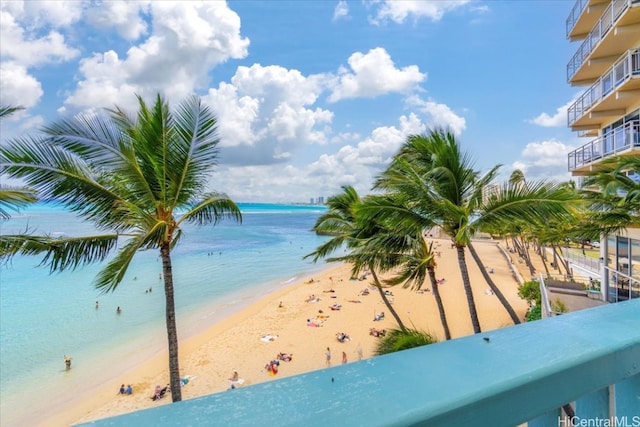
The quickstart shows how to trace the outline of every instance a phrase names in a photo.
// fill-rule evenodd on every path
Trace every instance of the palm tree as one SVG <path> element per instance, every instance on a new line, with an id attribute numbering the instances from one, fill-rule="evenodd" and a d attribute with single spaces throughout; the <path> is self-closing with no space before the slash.
<path id="1" fill-rule="evenodd" d="M 139 110 L 136 116 L 130 116 L 118 107 L 104 114 L 82 115 L 46 126 L 41 136 L 17 139 L 0 150 L 2 169 L 12 177 L 22 178 L 40 193 L 45 200 L 56 200 L 71 211 L 94 223 L 103 234 L 89 236 L 55 239 L 42 236 L 26 240 L 19 251 L 25 254 L 44 254 L 44 262 L 55 272 L 106 259 L 117 244 L 118 250 L 99 273 L 95 281 L 95 287 L 105 293 L 114 291 L 122 281 L 137 251 L 152 249 L 158 250 L 161 258 L 165 297 L 170 379 L 173 401 L 181 401 L 181 394 L 173 276 L 171 252 L 183 235 L 182 224 L 189 223 L 198 225 L 215 224 L 224 218 L 241 221 L 241 214 L 235 203 L 223 194 L 205 190 L 211 170 L 217 163 L 218 151 L 217 122 L 212 112 L 196 97 L 184 100 L 174 112 L 159 94 L 153 105 L 148 105 L 138 96 Z"/>
<path id="2" fill-rule="evenodd" d="M 409 215 L 422 219 L 426 229 L 434 224 L 450 237 L 458 255 L 458 262 L 474 332 L 481 332 L 465 257 L 465 249 L 471 242 L 472 236 L 479 231 L 496 228 L 501 224 L 515 220 L 537 220 L 562 216 L 568 211 L 567 201 L 572 199 L 559 186 L 542 183 L 522 185 L 504 184 L 494 197 L 484 198 L 483 192 L 497 175 L 500 165 L 495 166 L 483 175 L 473 169 L 473 163 L 469 155 L 461 151 L 455 137 L 451 132 L 437 128 L 425 135 L 410 136 L 384 172 L 378 177 L 375 188 L 398 194 L 404 194 L 414 202 Z M 484 277 L 515 323 L 520 323 L 520 319 L 502 293 L 487 273 L 483 264 L 476 258 L 478 266 Z M 397 217 L 398 212 L 392 214 Z"/>
<path id="3" fill-rule="evenodd" d="M 366 218 L 375 217 L 380 224 L 384 224 L 384 228 L 371 238 L 369 243 L 379 251 L 395 255 L 388 259 L 389 263 L 388 268 L 396 273 L 392 278 L 385 280 L 385 284 L 393 286 L 400 284 L 415 290 L 420 290 L 424 284 L 428 275 L 430 281 L 446 340 L 450 340 L 451 336 L 438 286 L 435 272 L 436 262 L 432 243 L 428 243 L 423 236 L 423 232 L 425 224 L 423 219 L 411 214 L 411 200 L 401 193 L 372 196 L 366 197 L 356 211 Z M 377 215 L 383 211 L 385 215 Z"/>
<path id="4" fill-rule="evenodd" d="M 430 282 L 433 295 L 435 299 L 438 310 L 441 323 L 446 340 L 451 340 L 451 335 L 446 316 L 443 303 L 439 291 L 439 286 L 436 279 L 435 268 L 437 264 L 435 260 L 436 255 L 433 249 L 433 242 L 428 243 L 424 238 L 421 231 L 414 236 L 406 236 L 411 249 L 404 251 L 399 264 L 399 274 L 388 281 L 392 284 L 399 283 L 404 283 L 404 286 L 417 290 L 421 289 L 428 275 Z"/>
<path id="5" fill-rule="evenodd" d="M 361 222 L 356 215 L 357 208 L 362 202 L 356 190 L 351 186 L 342 186 L 342 192 L 329 198 L 327 202 L 328 210 L 318 218 L 313 228 L 317 233 L 334 236 L 321 245 L 313 252 L 304 257 L 313 257 L 314 262 L 326 257 L 328 262 L 341 261 L 352 263 L 352 275 L 358 277 L 363 270 L 370 270 L 375 285 L 385 305 L 398 324 L 401 330 L 406 330 L 406 328 L 388 299 L 376 272 L 378 268 L 384 269 L 391 264 L 388 259 L 393 256 L 380 247 L 367 244 L 370 238 L 375 236 L 382 231 L 381 225 L 374 221 Z M 347 255 L 328 258 L 330 254 L 343 247 L 351 250 Z"/>

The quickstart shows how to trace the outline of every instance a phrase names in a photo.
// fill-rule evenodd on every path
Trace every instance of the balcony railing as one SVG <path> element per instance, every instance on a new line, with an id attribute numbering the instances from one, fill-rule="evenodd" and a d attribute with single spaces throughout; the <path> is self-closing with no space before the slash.
<path id="1" fill-rule="evenodd" d="M 576 1 L 569 16 L 566 21 L 566 34 L 568 38 L 575 25 L 589 2 L 589 0 L 576 0 Z"/>
<path id="2" fill-rule="evenodd" d="M 603 14 L 587 37 L 578 49 L 570 61 L 567 65 L 567 79 L 569 82 L 586 60 L 594 49 L 612 27 L 625 10 L 630 6 L 632 0 L 612 0 L 611 4 L 607 7 Z"/>
<path id="3" fill-rule="evenodd" d="M 634 120 L 628 122 L 623 125 L 613 129 L 583 146 L 569 153 L 568 158 L 568 168 L 570 172 L 598 161 L 604 158 L 610 157 L 634 147 L 640 147 L 640 120 Z"/>
<path id="4" fill-rule="evenodd" d="M 568 108 L 568 125 L 571 126 L 579 119 L 593 106 L 633 76 L 640 76 L 640 48 L 624 53 L 603 76 L 584 92 L 580 98 L 572 105 Z"/>
<path id="5" fill-rule="evenodd" d="M 527 422 L 529 427 L 584 425 L 629 425 L 640 416 L 637 399 L 640 386 L 640 299 L 589 309 L 356 362 L 123 415 L 89 423 L 91 427 L 150 425 L 317 426 L 423 426 L 438 427 L 463 426 L 467 427 L 512 426 Z M 559 407 L 572 403 L 576 419 L 561 418 Z M 628 424 L 620 424 L 625 416 Z"/>
<path id="6" fill-rule="evenodd" d="M 602 261 L 600 259 L 588 257 L 578 250 L 570 249 L 566 248 L 562 248 L 562 253 L 564 258 L 569 261 L 573 263 L 581 266 L 595 273 L 599 273 L 601 269 L 602 265 Z"/>

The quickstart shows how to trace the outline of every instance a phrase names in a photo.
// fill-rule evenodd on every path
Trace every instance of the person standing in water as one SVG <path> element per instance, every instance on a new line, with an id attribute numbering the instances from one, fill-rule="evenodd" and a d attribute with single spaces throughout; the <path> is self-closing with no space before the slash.
<path id="1" fill-rule="evenodd" d="M 66 365 L 66 370 L 70 370 L 71 369 L 71 365 L 72 357 L 65 355 L 64 357 L 65 367 Z"/>

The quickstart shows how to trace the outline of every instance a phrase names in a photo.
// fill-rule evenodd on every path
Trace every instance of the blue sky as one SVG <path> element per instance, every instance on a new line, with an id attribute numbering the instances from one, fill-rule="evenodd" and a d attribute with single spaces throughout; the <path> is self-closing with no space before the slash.
<path id="1" fill-rule="evenodd" d="M 135 110 L 135 93 L 149 99 L 159 91 L 175 103 L 196 92 L 214 109 L 219 120 L 221 162 L 211 179 L 211 188 L 228 194 L 237 202 L 306 202 L 312 197 L 335 195 L 342 185 L 352 185 L 366 195 L 376 175 L 386 166 L 408 134 L 421 133 L 434 126 L 450 126 L 481 171 L 502 163 L 502 179 L 517 167 L 530 179 L 568 180 L 566 153 L 585 143 L 566 127 L 566 109 L 581 92 L 566 82 L 566 65 L 578 46 L 565 38 L 565 21 L 575 2 L 562 0 L 538 1 L 334 1 L 245 1 L 185 2 L 7 1 L 0 2 L 0 105 L 23 105 L 25 110 L 2 123 L 2 140 L 31 131 L 60 117 L 116 105 Z"/>

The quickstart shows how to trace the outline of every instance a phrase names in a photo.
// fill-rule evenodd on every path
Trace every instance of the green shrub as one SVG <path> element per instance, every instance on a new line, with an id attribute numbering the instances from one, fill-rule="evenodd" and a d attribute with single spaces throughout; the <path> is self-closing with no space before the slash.
<path id="1" fill-rule="evenodd" d="M 524 283 L 518 288 L 518 295 L 523 299 L 528 302 L 529 306 L 535 305 L 540 306 L 541 304 L 541 299 L 540 286 L 539 282 L 531 280 Z"/>
<path id="2" fill-rule="evenodd" d="M 541 307 L 540 305 L 531 306 L 526 315 L 526 321 L 528 322 L 532 321 L 539 320 L 542 318 Z"/>
<path id="3" fill-rule="evenodd" d="M 435 343 L 438 341 L 433 335 L 426 332 L 409 329 L 405 331 L 394 329 L 388 330 L 384 337 L 381 337 L 376 347 L 375 352 L 376 355 L 382 355 Z"/>

